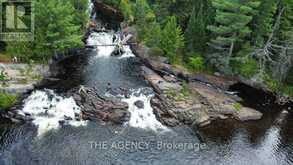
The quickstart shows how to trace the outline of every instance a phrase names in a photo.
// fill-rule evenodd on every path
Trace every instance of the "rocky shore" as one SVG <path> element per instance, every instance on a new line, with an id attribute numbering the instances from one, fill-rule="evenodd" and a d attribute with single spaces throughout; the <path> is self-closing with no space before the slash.
<path id="1" fill-rule="evenodd" d="M 150 56 L 148 48 L 147 48 L 142 45 L 136 45 L 131 47 L 136 56 L 142 60 L 145 66 L 142 66 L 142 74 L 146 81 L 153 87 L 156 92 L 156 96 L 152 99 L 151 103 L 158 120 L 169 126 L 176 126 L 180 124 L 184 124 L 202 127 L 208 125 L 214 120 L 218 119 L 223 120 L 231 118 L 241 121 L 258 120 L 262 118 L 262 113 L 254 109 L 242 106 L 239 102 L 242 99 L 234 95 L 227 94 L 226 90 L 232 85 L 237 83 L 237 81 L 230 78 L 200 74 L 193 74 L 188 72 L 187 70 L 176 68 L 168 63 L 168 62 L 164 57 Z"/>
<path id="2" fill-rule="evenodd" d="M 34 85 L 38 83 L 42 80 L 42 78 L 48 74 L 48 67 L 49 66 L 36 64 L 37 65 L 29 64 L 23 64 L 17 63 L 19 64 L 12 64 L 14 63 L 8 64 L 0 63 L 0 73 L 2 70 L 5 74 L 6 72 L 5 80 L 0 81 L 0 91 L 2 92 L 6 92 L 16 94 L 22 94 L 34 89 Z"/>

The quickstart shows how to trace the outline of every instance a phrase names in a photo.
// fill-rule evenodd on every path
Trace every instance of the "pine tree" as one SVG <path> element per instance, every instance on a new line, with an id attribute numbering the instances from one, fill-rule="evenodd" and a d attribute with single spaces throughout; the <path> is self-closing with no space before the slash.
<path id="1" fill-rule="evenodd" d="M 31 58 L 38 60 L 47 60 L 55 52 L 63 51 L 70 48 L 82 46 L 81 38 L 82 36 L 81 26 L 87 16 L 82 16 L 82 13 L 76 11 L 81 11 L 86 13 L 86 8 L 79 8 L 74 6 L 74 0 L 70 1 L 50 0 L 35 0 L 35 32 L 34 41 L 27 43 L 16 42 L 14 43 L 9 42 L 7 48 L 7 49 L 11 54 L 16 55 L 24 60 L 27 60 Z"/>
<path id="2" fill-rule="evenodd" d="M 179 49 L 184 47 L 184 37 L 182 31 L 182 30 L 177 24 L 176 18 L 177 17 L 173 16 L 169 18 L 162 32 L 160 48 L 164 51 L 165 51 L 167 55 L 172 63 L 176 62 L 177 58 L 177 53 Z"/>
<path id="3" fill-rule="evenodd" d="M 151 8 L 146 0 L 136 0 L 135 9 L 135 22 L 138 28 L 138 37 L 140 41 L 145 41 L 146 37 L 148 36 L 148 32 L 150 28 L 151 24 L 151 23 L 155 21 L 155 15 Z"/>
<path id="4" fill-rule="evenodd" d="M 146 40 L 146 45 L 150 47 L 158 47 L 160 45 L 161 39 L 161 34 L 162 32 L 160 24 L 156 22 L 153 22 L 151 25 L 151 29 L 149 31 L 147 36 L 146 37 L 145 42 Z"/>
<path id="5" fill-rule="evenodd" d="M 120 7 L 123 12 L 124 15 L 128 22 L 130 22 L 130 23 L 134 21 L 134 18 L 131 4 L 130 4 L 129 0 L 121 0 L 120 3 Z"/>
<path id="6" fill-rule="evenodd" d="M 156 14 L 157 18 L 156 18 L 158 22 L 162 25 L 163 24 L 165 24 L 165 22 L 171 14 L 170 10 L 171 6 L 174 2 L 174 0 L 156 0 L 154 6 L 154 10 Z"/>
<path id="7" fill-rule="evenodd" d="M 253 28 L 253 35 L 254 41 L 256 46 L 263 46 L 265 39 L 267 39 L 271 32 L 272 32 L 274 15 L 275 15 L 277 8 L 277 4 L 276 0 L 262 0 L 260 6 L 259 6 L 257 15 L 254 17 Z"/>
<path id="8" fill-rule="evenodd" d="M 245 38 L 250 35 L 251 31 L 248 25 L 252 20 L 253 16 L 256 11 L 255 9 L 259 6 L 259 2 L 255 1 L 230 0 L 229 0 L 213 0 L 212 3 L 213 7 L 216 8 L 215 24 L 207 27 L 212 33 L 215 37 L 210 41 L 210 46 L 215 49 L 219 52 L 222 52 L 220 57 L 223 62 L 222 67 L 229 68 L 230 62 L 232 56 L 235 51 L 235 47 L 239 47 L 243 43 Z"/>
<path id="9" fill-rule="evenodd" d="M 186 46 L 187 50 L 188 53 L 195 52 L 202 52 L 205 50 L 207 41 L 208 35 L 206 30 L 209 17 L 209 10 L 208 1 L 206 0 L 200 0 L 195 3 L 194 2 L 192 13 L 190 17 L 188 25 L 185 34 L 186 41 L 187 47 Z"/>

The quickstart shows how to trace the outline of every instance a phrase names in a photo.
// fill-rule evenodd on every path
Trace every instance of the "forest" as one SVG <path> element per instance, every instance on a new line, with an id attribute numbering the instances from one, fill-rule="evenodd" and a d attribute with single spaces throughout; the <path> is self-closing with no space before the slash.
<path id="1" fill-rule="evenodd" d="M 167 56 L 174 65 L 182 65 L 193 71 L 200 72 L 219 72 L 222 74 L 236 76 L 265 84 L 271 90 L 291 96 L 293 96 L 293 0 L 176 0 L 165 1 L 161 0 L 138 0 L 134 1 L 128 0 L 104 0 L 104 2 L 115 6 L 121 9 L 128 21 L 129 26 L 133 25 L 137 27 L 140 41 L 150 47 L 154 54 Z"/>
<path id="2" fill-rule="evenodd" d="M 293 96 L 293 0 L 167 0 L 103 0 L 103 2 L 120 9 L 124 14 L 128 26 L 133 26 L 137 29 L 139 42 L 149 47 L 153 55 L 167 56 L 173 65 L 181 65 L 194 72 L 218 73 L 231 76 L 235 76 L 265 84 L 269 89 L 288 96 Z M 32 60 L 45 62 L 55 53 L 82 46 L 81 39 L 84 33 L 89 16 L 87 0 L 71 0 L 67 1 L 51 0 L 35 0 L 35 40 L 31 42 L 11 42 L 1 43 L 3 55 L 16 56 L 24 61 Z"/>

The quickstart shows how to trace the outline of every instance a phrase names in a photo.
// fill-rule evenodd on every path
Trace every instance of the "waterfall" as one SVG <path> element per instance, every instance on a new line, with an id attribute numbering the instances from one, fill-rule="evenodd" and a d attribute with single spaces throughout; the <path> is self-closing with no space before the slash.
<path id="1" fill-rule="evenodd" d="M 81 112 L 79 107 L 76 104 L 73 98 L 65 98 L 57 95 L 51 90 L 46 90 L 42 91 L 36 91 L 31 94 L 28 98 L 24 100 L 24 106 L 23 110 L 18 113 L 25 115 L 30 115 L 33 119 L 32 123 L 38 127 L 38 136 L 40 136 L 47 132 L 51 130 L 58 129 L 62 124 L 75 126 L 77 127 L 86 125 L 86 121 L 79 121 L 79 116 Z"/>
<path id="2" fill-rule="evenodd" d="M 150 129 L 156 131 L 160 131 L 169 130 L 164 125 L 157 120 L 150 103 L 151 98 L 155 95 L 151 94 L 146 94 L 142 92 L 145 89 L 143 88 L 140 89 L 132 92 L 131 96 L 128 98 L 123 99 L 123 101 L 128 103 L 129 105 L 129 109 L 128 109 L 131 114 L 131 119 L 130 117 L 129 125 L 132 127 L 146 129 Z M 134 103 L 138 101 L 144 102 L 143 103 L 144 108 L 138 108 Z"/>
<path id="3" fill-rule="evenodd" d="M 87 40 L 87 45 L 90 46 L 96 47 L 95 51 L 97 52 L 97 57 L 110 57 L 112 53 L 115 49 L 115 47 L 118 43 L 119 39 L 120 36 L 115 34 L 114 32 L 108 32 L 110 33 L 102 32 L 100 33 L 94 32 L 93 31 Z M 124 52 L 119 58 L 135 57 L 130 48 L 128 45 L 124 45 L 123 48 Z"/>
<path id="4" fill-rule="evenodd" d="M 126 98 L 122 99 L 123 101 L 128 103 L 129 105 L 129 112 L 131 113 L 131 117 L 129 123 L 130 126 L 138 128 L 156 130 L 154 131 L 161 130 L 166 130 L 167 128 L 160 123 L 156 118 L 156 117 L 153 112 L 153 110 L 151 106 L 150 101 L 153 96 L 153 94 L 146 93 L 144 92 L 146 88 L 139 88 L 141 89 L 132 90 L 131 93 L 130 98 Z M 92 45 L 109 45 L 113 44 L 113 39 L 114 33 L 97 33 L 93 32 L 90 36 L 87 42 L 87 44 Z M 116 48 L 113 46 L 98 46 L 97 50 L 96 59 L 93 60 L 99 60 L 99 58 L 109 58 L 114 50 Z M 124 58 L 135 57 L 130 48 L 127 44 L 123 46 L 124 52 L 120 57 L 113 57 L 116 58 Z M 145 104 L 143 109 L 140 109 L 134 105 L 136 101 L 141 101 Z M 121 39 L 116 39 L 119 40 Z M 114 43 L 115 45 L 115 40 Z M 116 80 L 111 80 L 114 81 Z"/>

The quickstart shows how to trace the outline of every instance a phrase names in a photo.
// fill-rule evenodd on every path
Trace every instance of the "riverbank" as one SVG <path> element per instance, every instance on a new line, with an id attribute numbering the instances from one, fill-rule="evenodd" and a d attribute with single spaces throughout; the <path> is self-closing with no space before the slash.
<path id="1" fill-rule="evenodd" d="M 25 93 L 29 91 L 34 89 L 34 85 L 41 81 L 44 76 L 48 73 L 48 66 L 44 65 L 34 64 L 22 64 L 4 63 L 0 63 L 0 69 L 1 71 L 4 75 L 0 85 L 0 91 L 9 93 L 18 94 Z"/>

